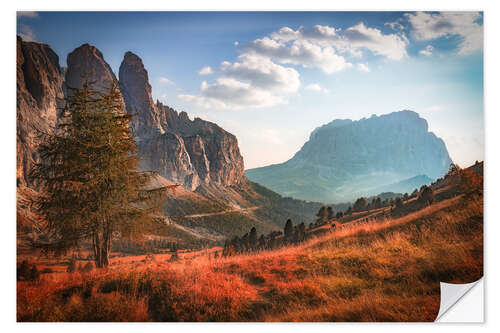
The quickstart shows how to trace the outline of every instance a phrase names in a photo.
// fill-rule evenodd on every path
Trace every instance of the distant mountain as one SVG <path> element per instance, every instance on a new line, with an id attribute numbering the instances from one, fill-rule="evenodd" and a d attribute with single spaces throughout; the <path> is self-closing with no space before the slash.
<path id="1" fill-rule="evenodd" d="M 418 189 L 424 185 L 428 185 L 433 182 L 433 179 L 428 177 L 425 175 L 420 175 L 391 184 L 385 185 L 381 187 L 376 188 L 367 193 L 379 194 L 377 193 L 389 192 L 402 193 L 402 194 L 406 193 L 411 194 L 414 189 Z"/>
<path id="2" fill-rule="evenodd" d="M 356 121 L 347 119 L 335 120 L 314 130 L 309 139 L 293 158 L 284 163 L 254 169 L 246 170 L 246 176 L 251 180 L 261 184 L 283 195 L 305 200 L 328 202 L 347 202 L 361 196 L 372 195 L 385 191 L 399 192 L 398 187 L 406 192 L 416 183 L 440 177 L 445 174 L 451 161 L 444 142 L 433 133 L 428 131 L 427 121 L 419 116 L 416 112 L 406 110 L 379 116 L 374 116 Z"/>

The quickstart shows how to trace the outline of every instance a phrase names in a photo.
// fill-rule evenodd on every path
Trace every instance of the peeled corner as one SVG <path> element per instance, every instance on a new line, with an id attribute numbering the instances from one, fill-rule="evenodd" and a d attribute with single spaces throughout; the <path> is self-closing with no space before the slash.
<path id="1" fill-rule="evenodd" d="M 444 320 L 443 316 L 452 308 L 473 288 L 481 281 L 482 283 L 482 278 L 478 280 L 471 283 L 465 284 L 452 284 L 448 283 L 440 282 L 440 293 L 441 295 L 439 312 L 435 320 L 437 322 L 445 322 L 449 320 Z M 455 320 L 458 321 L 467 322 L 467 320 Z M 470 307 L 475 307 L 475 305 L 471 303 Z"/>

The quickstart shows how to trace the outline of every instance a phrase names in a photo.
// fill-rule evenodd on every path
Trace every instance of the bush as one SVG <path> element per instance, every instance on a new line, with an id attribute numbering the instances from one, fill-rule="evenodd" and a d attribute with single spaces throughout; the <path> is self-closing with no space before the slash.
<path id="1" fill-rule="evenodd" d="M 38 281 L 40 278 L 40 273 L 37 268 L 36 265 L 33 265 L 29 273 L 29 280 L 32 281 Z"/>
<path id="2" fill-rule="evenodd" d="M 22 280 L 26 280 L 30 270 L 27 260 L 24 260 L 17 268 L 17 279 L 18 281 Z"/>
<path id="3" fill-rule="evenodd" d="M 88 262 L 82 267 L 81 272 L 89 272 L 93 270 L 94 266 L 92 262 Z"/>
<path id="4" fill-rule="evenodd" d="M 433 190 L 429 187 L 424 185 L 422 188 L 420 195 L 418 199 L 421 204 L 425 205 L 429 205 L 433 203 L 434 199 L 434 195 Z"/>
<path id="5" fill-rule="evenodd" d="M 35 264 L 30 267 L 30 266 L 26 259 L 17 267 L 17 280 L 20 281 L 35 281 L 39 280 L 40 276 L 40 273 Z"/>
<path id="6" fill-rule="evenodd" d="M 176 262 L 180 261 L 180 258 L 177 252 L 174 252 L 171 256 L 168 261 L 171 262 Z"/>

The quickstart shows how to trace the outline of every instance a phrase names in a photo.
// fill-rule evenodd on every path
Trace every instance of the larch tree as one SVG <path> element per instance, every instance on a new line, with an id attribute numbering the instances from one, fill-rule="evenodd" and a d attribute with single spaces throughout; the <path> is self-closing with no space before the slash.
<path id="1" fill-rule="evenodd" d="M 422 190 L 419 196 L 418 201 L 424 205 L 426 206 L 432 204 L 434 200 L 434 194 L 432 189 L 431 188 L 431 187 L 424 185 Z"/>
<path id="2" fill-rule="evenodd" d="M 40 133 L 42 143 L 39 148 L 41 162 L 35 165 L 30 176 L 41 184 L 42 194 L 35 202 L 36 207 L 47 223 L 46 242 L 34 244 L 46 249 L 61 252 L 76 247 L 84 240 L 90 240 L 97 268 L 108 266 L 112 239 L 122 237 L 129 237 L 140 234 L 159 219 L 159 207 L 169 187 L 152 188 L 151 182 L 156 173 L 138 171 L 139 159 L 134 138 L 129 125 L 132 116 L 124 111 L 118 88 L 114 84 L 105 92 L 94 90 L 87 81 L 81 89 L 71 89 L 71 93 L 61 114 L 61 120 L 54 133 Z"/>
<path id="3" fill-rule="evenodd" d="M 328 213 L 327 219 L 330 220 L 334 218 L 335 216 L 333 208 L 330 206 L 328 207 L 327 208 L 327 215 Z"/>
<path id="4" fill-rule="evenodd" d="M 294 228 L 294 227 L 293 223 L 291 219 L 288 219 L 286 222 L 284 229 L 284 238 L 287 240 L 291 240 L 293 236 Z"/>
<path id="5" fill-rule="evenodd" d="M 316 218 L 316 223 L 319 225 L 326 223 L 326 222 L 328 219 L 328 210 L 326 206 L 322 206 L 316 215 L 317 219 Z"/>
<path id="6" fill-rule="evenodd" d="M 249 245 L 250 249 L 254 250 L 256 249 L 258 244 L 257 231 L 255 227 L 252 227 L 249 236 Z"/>
<path id="7" fill-rule="evenodd" d="M 367 202 L 365 198 L 363 197 L 361 197 L 356 200 L 353 206 L 353 211 L 359 212 L 364 210 L 366 208 Z"/>

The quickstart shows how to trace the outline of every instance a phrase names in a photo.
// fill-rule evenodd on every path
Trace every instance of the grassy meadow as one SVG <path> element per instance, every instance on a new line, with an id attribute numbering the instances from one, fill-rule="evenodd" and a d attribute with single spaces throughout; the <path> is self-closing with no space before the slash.
<path id="1" fill-rule="evenodd" d="M 212 253 L 214 249 L 192 253 L 181 253 L 179 262 L 170 262 L 168 254 L 154 256 L 147 259 L 143 256 L 114 258 L 109 268 L 75 273 L 58 272 L 42 275 L 39 281 L 17 281 L 17 321 L 355 321 L 434 321 L 439 310 L 440 298 L 439 281 L 454 283 L 469 283 L 483 276 L 483 199 L 481 195 L 457 195 L 443 200 L 404 216 L 372 220 L 360 219 L 351 221 L 298 245 L 249 254 L 214 259 Z"/>

